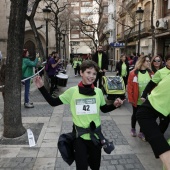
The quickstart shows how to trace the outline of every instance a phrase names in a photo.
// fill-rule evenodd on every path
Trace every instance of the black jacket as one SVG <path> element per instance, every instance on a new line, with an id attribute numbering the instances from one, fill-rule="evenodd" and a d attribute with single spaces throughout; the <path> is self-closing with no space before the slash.
<path id="1" fill-rule="evenodd" d="M 116 70 L 114 71 L 118 71 L 117 75 L 120 76 L 121 76 L 122 65 L 123 63 L 124 62 L 120 61 L 116 64 Z M 129 64 L 126 60 L 125 62 L 126 66 L 127 76 L 128 78 L 129 72 Z"/>
<path id="2" fill-rule="evenodd" d="M 107 55 L 103 52 L 102 53 L 102 65 L 101 70 L 106 69 L 104 70 L 108 70 L 108 65 L 109 63 Z M 92 60 L 98 64 L 98 52 L 97 52 L 93 55 Z"/>

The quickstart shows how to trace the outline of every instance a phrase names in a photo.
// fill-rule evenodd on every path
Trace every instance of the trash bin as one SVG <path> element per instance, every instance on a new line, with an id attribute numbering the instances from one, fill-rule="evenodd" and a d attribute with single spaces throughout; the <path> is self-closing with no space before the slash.
<path id="1" fill-rule="evenodd" d="M 58 73 L 60 74 L 56 75 L 57 79 L 57 85 L 59 86 L 66 87 L 68 78 L 68 75 L 62 73 Z"/>

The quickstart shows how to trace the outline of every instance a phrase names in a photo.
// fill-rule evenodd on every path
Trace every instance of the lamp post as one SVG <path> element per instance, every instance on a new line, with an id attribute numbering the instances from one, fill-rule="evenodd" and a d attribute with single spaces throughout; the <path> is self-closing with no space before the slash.
<path id="1" fill-rule="evenodd" d="M 63 34 L 63 54 L 64 58 L 63 58 L 65 61 L 66 57 L 66 53 L 65 40 L 65 35 L 67 35 L 63 33 L 62 36 Z"/>
<path id="2" fill-rule="evenodd" d="M 141 27 L 141 23 L 143 16 L 144 10 L 140 9 L 142 8 L 140 6 L 136 12 L 136 17 L 139 23 L 138 37 L 138 55 L 140 55 L 140 33 Z"/>
<path id="3" fill-rule="evenodd" d="M 109 41 L 108 40 L 110 36 L 110 32 L 108 32 L 106 33 L 107 45 L 107 50 L 106 48 L 107 52 L 107 57 L 108 55 L 109 43 Z"/>
<path id="4" fill-rule="evenodd" d="M 48 6 L 46 6 L 46 8 L 43 9 L 44 19 L 46 22 L 46 58 L 48 58 L 48 23 L 50 15 L 51 10 L 48 8 Z"/>
<path id="5" fill-rule="evenodd" d="M 95 42 L 95 46 L 97 52 L 98 43 L 98 40 L 96 38 Z"/>

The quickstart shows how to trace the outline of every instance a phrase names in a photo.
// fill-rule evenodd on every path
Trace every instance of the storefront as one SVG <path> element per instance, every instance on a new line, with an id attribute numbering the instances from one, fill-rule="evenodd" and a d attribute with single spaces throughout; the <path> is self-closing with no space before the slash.
<path id="1" fill-rule="evenodd" d="M 159 34 L 155 36 L 156 38 L 156 54 L 161 54 L 164 60 L 164 56 L 168 53 L 170 53 L 170 33 L 168 32 L 160 34 Z"/>

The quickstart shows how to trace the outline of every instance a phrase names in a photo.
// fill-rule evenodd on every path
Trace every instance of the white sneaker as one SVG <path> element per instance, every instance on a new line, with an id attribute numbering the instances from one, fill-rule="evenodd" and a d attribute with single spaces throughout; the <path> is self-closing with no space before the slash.
<path id="1" fill-rule="evenodd" d="M 26 103 L 24 104 L 25 108 L 33 108 L 34 107 L 33 103 Z"/>

